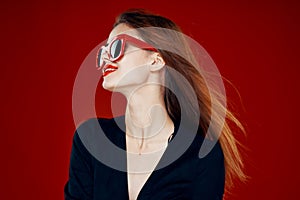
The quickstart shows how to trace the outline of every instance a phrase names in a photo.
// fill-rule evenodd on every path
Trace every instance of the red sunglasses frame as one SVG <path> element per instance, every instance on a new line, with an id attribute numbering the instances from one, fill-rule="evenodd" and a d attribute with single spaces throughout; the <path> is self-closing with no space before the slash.
<path id="1" fill-rule="evenodd" d="M 103 48 L 108 48 L 108 50 L 106 50 L 108 56 L 108 60 L 112 61 L 110 62 L 115 62 L 121 59 L 124 55 L 125 48 L 126 44 L 126 42 L 128 42 L 137 47 L 141 49 L 157 52 L 159 51 L 151 45 L 141 40 L 126 34 L 121 34 L 119 35 L 118 35 L 108 44 L 100 48 L 97 53 L 97 60 L 96 58 L 97 66 L 98 68 L 102 68 L 105 64 L 105 63 L 102 59 L 102 63 L 101 64 L 102 54 L 100 55 L 101 50 L 105 49 Z M 115 58 L 114 59 L 111 55 L 111 51 L 112 45 L 116 40 L 120 40 L 121 42 L 121 47 L 120 54 Z"/>

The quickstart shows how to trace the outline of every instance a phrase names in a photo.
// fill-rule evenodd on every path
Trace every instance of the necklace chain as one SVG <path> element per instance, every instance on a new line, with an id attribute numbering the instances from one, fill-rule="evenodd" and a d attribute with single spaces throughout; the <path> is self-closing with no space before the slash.
<path id="1" fill-rule="evenodd" d="M 144 133 L 142 136 L 142 140 L 140 145 L 139 146 L 139 155 L 143 154 L 142 153 L 142 146 L 143 148 L 145 138 L 144 137 Z M 168 138 L 168 143 L 170 143 L 173 138 L 174 134 L 173 132 Z"/>

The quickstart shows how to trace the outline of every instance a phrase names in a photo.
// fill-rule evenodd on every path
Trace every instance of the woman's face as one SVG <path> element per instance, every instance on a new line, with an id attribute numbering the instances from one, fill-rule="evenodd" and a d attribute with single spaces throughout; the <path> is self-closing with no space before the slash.
<path id="1" fill-rule="evenodd" d="M 135 88 L 144 84 L 149 80 L 150 70 L 149 66 L 151 63 L 151 54 L 154 52 L 147 51 L 134 46 L 129 43 L 126 43 L 124 55 L 121 59 L 115 62 L 111 62 L 108 58 L 107 52 L 103 53 L 103 58 L 107 64 L 103 68 L 113 68 L 112 72 L 104 73 L 103 88 L 112 91 L 122 92 L 130 90 Z M 136 31 L 125 24 L 120 24 L 114 28 L 111 32 L 108 39 L 107 43 L 109 44 L 116 36 L 122 33 L 133 36 L 134 37 L 139 38 Z"/>

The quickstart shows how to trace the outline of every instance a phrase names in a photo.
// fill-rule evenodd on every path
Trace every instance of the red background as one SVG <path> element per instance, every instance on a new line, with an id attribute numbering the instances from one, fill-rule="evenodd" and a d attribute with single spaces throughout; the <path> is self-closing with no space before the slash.
<path id="1" fill-rule="evenodd" d="M 245 154 L 246 172 L 251 178 L 247 184 L 237 184 L 230 199 L 297 199 L 300 163 L 298 153 L 299 125 L 299 84 L 298 80 L 300 20 L 299 14 L 300 6 L 297 1 L 197 1 L 185 0 L 180 2 L 156 0 L 148 1 L 139 0 L 135 1 L 48 1 L 31 1 L 1 1 L 1 85 L 1 134 L 0 147 L 1 157 L 0 172 L 1 178 L 0 193 L 1 199 L 63 199 L 63 187 L 67 179 L 72 138 L 75 127 L 72 115 L 72 90 L 77 71 L 84 59 L 92 49 L 107 37 L 116 15 L 128 8 L 135 7 L 142 7 L 170 18 L 182 27 L 183 31 L 198 41 L 210 54 L 216 63 L 221 73 L 235 85 L 241 95 L 241 99 L 233 88 L 227 84 L 228 97 L 233 103 L 238 116 L 246 127 L 247 136 L 239 138 L 249 149 Z M 101 102 L 98 109 L 98 114 L 104 116 L 110 115 L 108 110 L 109 94 L 100 89 Z"/>

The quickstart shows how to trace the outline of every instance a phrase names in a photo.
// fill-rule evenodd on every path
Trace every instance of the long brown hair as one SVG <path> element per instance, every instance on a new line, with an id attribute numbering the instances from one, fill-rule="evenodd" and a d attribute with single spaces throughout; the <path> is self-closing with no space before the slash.
<path id="1" fill-rule="evenodd" d="M 195 67 L 195 63 L 189 61 L 192 60 L 196 60 L 190 55 L 193 55 L 192 51 L 184 39 L 184 38 L 175 32 L 182 33 L 181 29 L 172 21 L 164 17 L 139 9 L 131 9 L 119 15 L 116 19 L 114 27 L 122 23 L 137 29 L 143 39 L 154 46 L 165 46 L 169 47 L 163 49 L 171 49 L 180 52 L 180 55 L 166 50 L 158 49 L 167 66 L 171 67 L 181 74 L 190 84 L 197 95 L 198 109 L 195 109 L 195 105 L 193 105 L 190 95 L 186 87 L 186 84 L 182 84 L 179 79 L 174 78 L 172 73 L 167 71 L 165 74 L 167 83 L 165 83 L 170 89 L 166 88 L 164 91 L 165 104 L 169 115 L 173 120 L 177 120 L 184 115 L 192 121 L 196 118 L 204 134 L 208 129 L 211 120 L 215 120 L 213 123 L 223 127 L 219 139 L 224 156 L 226 173 L 225 186 L 226 192 L 232 186 L 234 178 L 244 181 L 246 180 L 246 176 L 243 170 L 244 165 L 238 147 L 239 143 L 236 139 L 233 134 L 232 126 L 229 126 L 229 123 L 237 127 L 244 132 L 244 128 L 237 118 L 215 97 L 222 95 L 223 94 L 215 94 L 215 96 L 211 96 L 207 86 L 203 77 Z M 158 34 L 140 29 L 146 27 L 156 27 L 174 30 L 174 35 L 170 35 L 170 31 L 166 35 L 162 34 Z M 225 113 L 226 117 L 226 120 L 212 119 L 211 114 L 212 103 L 217 109 L 217 113 Z M 186 103 L 185 109 L 181 111 L 179 103 L 181 101 Z M 172 89 L 179 90 L 182 95 L 176 96 L 172 91 Z M 197 110 L 201 110 L 201 116 L 197 118 L 199 115 Z"/>

